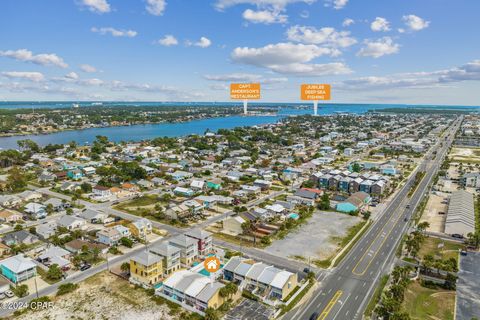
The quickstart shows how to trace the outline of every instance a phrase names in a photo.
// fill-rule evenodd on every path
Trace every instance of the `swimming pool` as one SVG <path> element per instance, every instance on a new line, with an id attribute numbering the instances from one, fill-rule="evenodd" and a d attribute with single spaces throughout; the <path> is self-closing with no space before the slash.
<path id="1" fill-rule="evenodd" d="M 296 213 L 290 213 L 288 217 L 296 220 L 297 219 L 299 218 L 299 215 Z"/>
<path id="2" fill-rule="evenodd" d="M 208 277 L 209 275 L 210 277 L 210 272 L 209 272 L 203 268 L 204 269 L 202 269 L 197 273 L 199 273 L 203 275 Z M 224 264 L 221 264 L 220 267 L 220 271 L 224 266 Z"/>

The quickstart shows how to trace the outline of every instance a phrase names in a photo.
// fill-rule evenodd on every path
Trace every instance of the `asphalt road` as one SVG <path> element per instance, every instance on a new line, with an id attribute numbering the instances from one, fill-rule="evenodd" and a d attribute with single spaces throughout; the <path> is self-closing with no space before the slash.
<path id="1" fill-rule="evenodd" d="M 428 186 L 438 170 L 458 128 L 460 121 L 458 119 L 449 129 L 447 144 L 445 140 L 442 148 L 438 143 L 428 152 L 417 170 L 427 172 L 410 199 L 408 195 L 409 191 L 415 178 L 415 174 L 411 177 L 395 196 L 378 219 L 346 256 L 336 269 L 326 275 L 319 288 L 308 301 L 285 315 L 282 319 L 309 319 L 314 313 L 318 313 L 317 320 L 346 320 L 361 319 L 365 308 L 381 275 L 385 274 L 391 267 L 395 252 L 399 242 L 409 227 L 409 220 L 420 202 L 428 191 Z M 434 150 L 438 150 L 434 160 L 430 159 Z"/>

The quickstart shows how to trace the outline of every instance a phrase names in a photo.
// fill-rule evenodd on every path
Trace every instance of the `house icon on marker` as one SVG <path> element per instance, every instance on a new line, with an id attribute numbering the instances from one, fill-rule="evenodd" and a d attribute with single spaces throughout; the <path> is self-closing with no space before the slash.
<path id="1" fill-rule="evenodd" d="M 214 256 L 210 256 L 212 257 L 208 257 L 204 262 L 204 266 L 205 270 L 211 273 L 218 271 L 220 268 L 220 263 L 219 259 Z"/>

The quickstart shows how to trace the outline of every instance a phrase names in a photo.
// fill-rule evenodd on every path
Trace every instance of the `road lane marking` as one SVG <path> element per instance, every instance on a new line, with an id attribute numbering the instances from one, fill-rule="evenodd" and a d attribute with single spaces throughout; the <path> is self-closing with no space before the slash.
<path id="1" fill-rule="evenodd" d="M 373 257 L 370 259 L 368 263 L 363 272 L 359 273 L 355 271 L 358 267 L 365 257 L 371 250 L 366 252 L 358 262 L 352 271 L 353 274 L 360 276 L 364 275 L 368 269 L 371 263 L 380 250 L 387 239 L 389 234 L 391 233 L 396 226 L 399 220 L 400 215 L 395 215 L 398 209 L 397 207 L 397 210 L 394 210 L 390 216 L 390 217 L 384 225 L 383 228 L 387 226 L 390 222 L 394 221 L 393 218 L 396 217 L 396 220 L 393 225 L 390 229 L 388 233 L 384 237 L 383 234 L 385 233 L 379 233 L 374 239 L 371 243 L 369 249 L 373 246 L 377 239 L 381 237 L 383 235 L 383 239 L 378 248 L 374 253 Z"/>
<path id="2" fill-rule="evenodd" d="M 343 291 L 339 290 L 338 290 L 329 302 L 326 307 L 317 319 L 318 320 L 324 320 L 328 316 L 331 311 L 333 307 L 337 302 L 343 293 Z"/>

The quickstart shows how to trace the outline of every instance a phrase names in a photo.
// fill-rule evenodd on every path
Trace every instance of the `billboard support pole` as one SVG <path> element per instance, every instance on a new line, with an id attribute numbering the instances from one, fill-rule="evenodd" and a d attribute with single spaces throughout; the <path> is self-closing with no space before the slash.
<path id="1" fill-rule="evenodd" d="M 248 100 L 244 99 L 246 100 L 243 100 L 243 103 L 244 115 L 247 115 L 248 111 L 247 109 L 248 105 Z"/>
<path id="2" fill-rule="evenodd" d="M 317 116 L 318 114 L 318 101 L 316 100 L 313 101 L 314 109 L 314 115 Z"/>

